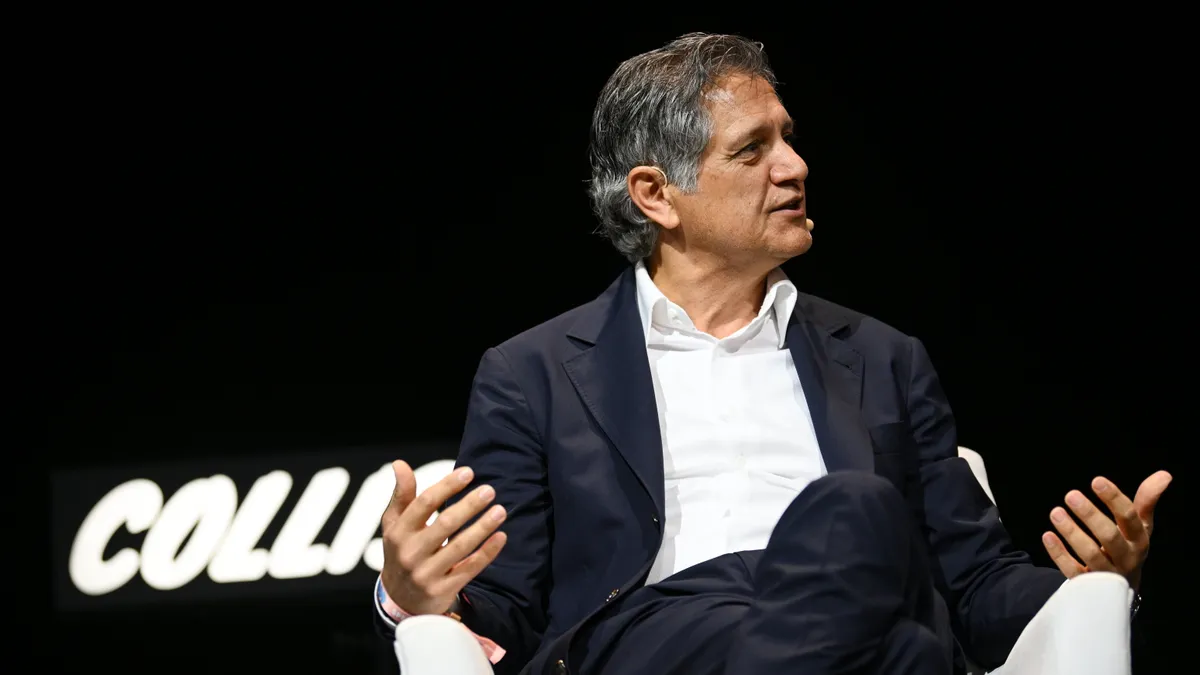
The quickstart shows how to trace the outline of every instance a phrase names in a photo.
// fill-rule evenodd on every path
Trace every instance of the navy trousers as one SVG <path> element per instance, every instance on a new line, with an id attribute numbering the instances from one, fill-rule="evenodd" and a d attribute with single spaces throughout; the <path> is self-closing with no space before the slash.
<path id="1" fill-rule="evenodd" d="M 582 675 L 949 675 L 958 661 L 947 610 L 934 590 L 924 544 L 909 517 L 907 503 L 889 482 L 871 473 L 834 473 L 813 482 L 793 501 L 776 526 L 765 550 L 733 553 L 688 568 L 656 584 L 640 588 L 606 609 L 603 617 L 580 631 L 573 641 L 571 660 Z"/>

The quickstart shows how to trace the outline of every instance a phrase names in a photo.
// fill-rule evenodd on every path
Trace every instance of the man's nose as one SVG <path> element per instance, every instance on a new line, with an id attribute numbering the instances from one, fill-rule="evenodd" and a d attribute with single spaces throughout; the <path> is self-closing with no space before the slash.
<path id="1" fill-rule="evenodd" d="M 808 174 L 808 168 L 806 162 L 789 146 L 785 146 L 781 158 L 772 169 L 771 178 L 774 183 L 779 184 L 790 182 L 804 182 Z"/>

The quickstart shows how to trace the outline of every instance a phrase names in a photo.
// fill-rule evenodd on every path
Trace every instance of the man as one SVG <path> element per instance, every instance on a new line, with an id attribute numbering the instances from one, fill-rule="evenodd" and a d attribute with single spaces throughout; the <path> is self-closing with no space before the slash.
<path id="1" fill-rule="evenodd" d="M 1104 507 L 1073 491 L 1067 499 L 1081 526 L 1057 508 L 1045 543 L 1060 570 L 1039 569 L 1012 546 L 991 503 L 958 455 L 954 420 L 922 343 L 866 316 L 799 292 L 778 267 L 811 247 L 813 226 L 805 208 L 807 166 L 789 144 L 792 127 L 761 46 L 738 37 L 692 34 L 621 64 L 600 94 L 593 120 L 591 197 L 603 230 L 632 266 L 600 297 L 485 352 L 473 384 L 457 471 L 417 496 L 411 468 L 396 462 L 396 491 L 383 519 L 385 563 L 376 590 L 385 628 L 413 614 L 453 612 L 477 635 L 500 673 L 666 674 L 745 673 L 948 673 L 960 670 L 964 655 L 989 668 L 1001 664 L 1022 629 L 1065 578 L 1090 570 L 1116 570 L 1136 585 L 1148 544 L 1154 506 L 1171 477 L 1163 471 L 1147 479 L 1132 502 L 1104 478 L 1092 484 Z"/>

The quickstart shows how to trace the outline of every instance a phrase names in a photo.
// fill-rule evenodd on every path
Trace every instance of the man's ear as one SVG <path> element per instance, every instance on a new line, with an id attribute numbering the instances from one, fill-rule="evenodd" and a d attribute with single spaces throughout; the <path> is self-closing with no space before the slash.
<path id="1" fill-rule="evenodd" d="M 665 173 L 657 167 L 643 165 L 635 167 L 627 175 L 627 187 L 634 204 L 650 219 L 665 229 L 672 229 L 678 226 L 679 218 L 672 202 L 672 192 Z"/>

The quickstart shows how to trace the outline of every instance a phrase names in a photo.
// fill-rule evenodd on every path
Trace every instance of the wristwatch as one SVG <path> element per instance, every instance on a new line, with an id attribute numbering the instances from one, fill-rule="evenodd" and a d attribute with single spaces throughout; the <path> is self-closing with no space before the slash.
<path id="1" fill-rule="evenodd" d="M 460 592 L 456 594 L 449 609 L 444 614 L 444 615 L 457 621 L 462 622 L 461 614 L 462 602 L 461 590 Z"/>

